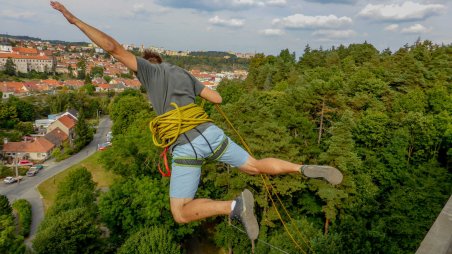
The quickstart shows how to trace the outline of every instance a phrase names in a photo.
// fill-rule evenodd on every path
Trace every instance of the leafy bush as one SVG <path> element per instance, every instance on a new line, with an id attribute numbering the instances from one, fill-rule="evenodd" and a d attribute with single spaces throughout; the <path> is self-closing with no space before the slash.
<path id="1" fill-rule="evenodd" d="M 16 234 L 16 227 L 14 224 L 14 218 L 12 214 L 12 210 L 11 206 L 7 197 L 3 195 L 0 195 L 0 253 L 4 253 L 21 254 L 25 252 L 25 246 L 23 242 L 23 236 Z"/>
<path id="2" fill-rule="evenodd" d="M 3 178 L 7 176 L 11 176 L 13 172 L 13 168 L 8 167 L 3 165 L 0 165 L 0 178 Z"/>
<path id="3" fill-rule="evenodd" d="M 77 208 L 67 211 L 61 212 L 61 213 L 43 221 L 35 238 L 33 241 L 33 248 L 37 254 L 51 254 L 74 253 L 94 253 L 94 251 L 98 247 L 97 242 L 100 236 L 100 232 L 93 220 L 89 211 L 85 208 Z"/>
<path id="4" fill-rule="evenodd" d="M 5 195 L 0 195 L 0 215 L 11 215 L 12 211 L 12 209 L 10 203 L 8 199 Z"/>
<path id="5" fill-rule="evenodd" d="M 57 214 L 61 212 L 80 207 L 83 207 L 91 209 L 94 205 L 95 197 L 95 184 L 92 180 L 91 174 L 86 168 L 80 167 L 70 172 L 70 173 L 58 186 L 58 190 L 55 203 L 49 210 L 49 214 Z"/>
<path id="6" fill-rule="evenodd" d="M 17 200 L 12 204 L 12 208 L 17 212 L 18 218 L 18 230 L 19 234 L 25 237 L 29 236 L 32 219 L 32 209 L 31 205 L 27 200 L 23 199 L 18 199 L 20 200 Z"/>
<path id="7" fill-rule="evenodd" d="M 90 172 L 86 168 L 80 167 L 70 172 L 68 176 L 58 185 L 58 190 L 55 203 L 50 209 L 40 226 L 33 242 L 33 247 L 37 254 L 44 253 L 48 254 L 57 253 L 93 253 L 100 249 L 99 240 L 101 234 L 96 222 L 97 207 L 95 203 L 96 196 L 94 183 Z"/>
<path id="8" fill-rule="evenodd" d="M 130 253 L 141 254 L 161 254 L 159 253 L 176 254 L 181 253 L 179 247 L 177 243 L 173 241 L 173 236 L 171 231 L 167 229 L 159 227 L 153 227 L 151 228 L 145 228 L 140 230 L 134 234 L 130 236 L 118 251 L 118 254 L 126 254 Z"/>

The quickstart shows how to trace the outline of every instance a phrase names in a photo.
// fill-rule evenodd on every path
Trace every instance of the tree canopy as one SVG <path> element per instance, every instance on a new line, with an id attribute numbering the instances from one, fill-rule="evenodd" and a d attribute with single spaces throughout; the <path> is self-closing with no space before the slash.
<path id="1" fill-rule="evenodd" d="M 256 158 L 276 157 L 303 164 L 323 164 L 337 167 L 345 174 L 342 185 L 334 187 L 318 179 L 307 179 L 298 174 L 273 176 L 265 184 L 271 184 L 273 194 L 269 195 L 259 176 L 246 175 L 231 167 L 215 163 L 205 163 L 196 197 L 223 200 L 232 199 L 245 188 L 252 190 L 256 201 L 256 212 L 261 229 L 259 239 L 290 253 L 414 253 L 452 192 L 452 176 L 450 167 L 452 160 L 452 67 L 452 46 L 434 44 L 429 41 L 419 41 L 391 53 L 388 49 L 380 52 L 370 43 L 355 44 L 327 49 L 313 49 L 307 46 L 303 55 L 298 59 L 287 49 L 276 56 L 257 55 L 249 61 L 249 75 L 245 81 L 224 80 L 217 89 L 224 98 L 222 108 L 249 145 Z M 168 179 L 163 179 L 158 173 L 159 152 L 152 144 L 148 123 L 155 114 L 143 95 L 136 91 L 127 91 L 114 98 L 110 108 L 114 137 L 112 147 L 102 153 L 101 161 L 105 167 L 122 176 L 107 192 L 101 194 L 98 203 L 88 209 L 99 211 L 99 218 L 108 228 L 110 233 L 106 250 L 124 253 L 129 249 L 140 251 L 145 248 L 158 252 L 165 248 L 169 252 L 185 251 L 186 242 L 198 236 L 218 247 L 238 253 L 250 253 L 251 246 L 245 234 L 230 226 L 226 217 L 217 217 L 186 225 L 175 225 L 169 210 Z M 92 194 L 67 196 L 68 201 L 57 202 L 59 220 L 65 225 L 72 225 L 82 213 L 75 206 L 94 203 Z M 210 104 L 205 107 L 214 121 L 234 140 L 238 139 L 222 117 Z M 280 253 L 259 240 L 256 246 L 256 253 Z M 95 230 L 82 222 L 80 227 L 95 239 Z M 49 221 L 42 228 L 60 230 Z M 174 242 L 180 243 L 181 249 L 175 247 Z M 279 218 L 280 214 L 286 223 L 282 224 Z M 79 243 L 87 243 L 83 237 Z M 165 245 L 157 239 L 165 239 Z"/>

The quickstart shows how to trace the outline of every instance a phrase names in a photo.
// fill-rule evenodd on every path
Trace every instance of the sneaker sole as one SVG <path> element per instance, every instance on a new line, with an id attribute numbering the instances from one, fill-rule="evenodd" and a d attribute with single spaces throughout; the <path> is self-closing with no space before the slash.
<path id="1" fill-rule="evenodd" d="M 256 217 L 255 218 L 254 211 L 254 198 L 251 192 L 247 189 L 246 189 L 242 192 L 241 196 L 242 194 L 243 205 L 244 209 L 242 213 L 243 223 L 247 232 L 248 236 L 251 240 L 256 240 L 259 234 L 259 228 Z"/>
<path id="2" fill-rule="evenodd" d="M 323 178 L 333 185 L 336 185 L 341 183 L 343 179 L 343 176 L 341 172 L 337 169 L 333 167 L 329 166 L 307 165 L 303 167 L 303 174 L 308 177 L 311 178 Z"/>

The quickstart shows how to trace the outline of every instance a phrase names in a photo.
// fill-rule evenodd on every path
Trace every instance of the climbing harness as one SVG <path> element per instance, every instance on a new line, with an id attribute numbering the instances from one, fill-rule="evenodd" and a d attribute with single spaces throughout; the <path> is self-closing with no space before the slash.
<path id="1" fill-rule="evenodd" d="M 212 153 L 209 157 L 204 158 L 197 158 L 196 151 L 193 149 L 195 152 L 195 156 L 196 158 L 174 158 L 173 161 L 176 164 L 183 166 L 199 166 L 203 165 L 205 161 L 214 161 L 221 157 L 226 150 L 229 144 L 229 141 L 226 137 L 216 149 L 212 149 L 209 143 L 205 137 L 201 134 L 210 148 Z"/>

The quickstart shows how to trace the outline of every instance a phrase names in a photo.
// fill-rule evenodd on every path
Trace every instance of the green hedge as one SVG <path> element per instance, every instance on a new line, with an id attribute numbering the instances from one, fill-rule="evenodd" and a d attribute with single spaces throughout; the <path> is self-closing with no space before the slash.
<path id="1" fill-rule="evenodd" d="M 17 212 L 18 216 L 18 234 L 22 235 L 22 236 L 26 237 L 29 236 L 32 219 L 32 210 L 31 205 L 27 200 L 23 199 L 18 199 L 20 200 L 17 200 L 12 204 L 12 208 Z"/>
<path id="2" fill-rule="evenodd" d="M 13 167 L 9 167 L 2 165 L 0 165 L 0 178 L 3 178 L 9 176 L 15 176 L 15 168 Z M 22 176 L 26 175 L 26 173 L 29 169 L 30 167 L 26 166 L 28 167 L 18 167 L 18 174 Z"/>

